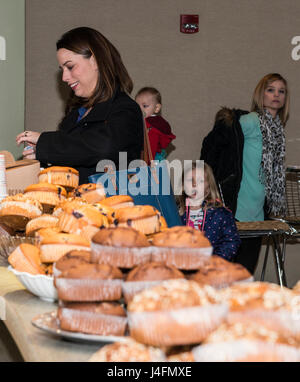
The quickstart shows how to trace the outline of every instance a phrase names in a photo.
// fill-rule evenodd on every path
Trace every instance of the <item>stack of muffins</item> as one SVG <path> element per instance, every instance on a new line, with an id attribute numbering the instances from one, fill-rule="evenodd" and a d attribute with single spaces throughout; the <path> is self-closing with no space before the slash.
<path id="1" fill-rule="evenodd" d="M 129 195 L 106 197 L 102 186 L 93 184 L 78 185 L 78 173 L 72 168 L 53 167 L 40 172 L 39 184 L 27 187 L 24 193 L 4 199 L 0 204 L 0 222 L 10 229 L 38 238 L 38 245 L 22 244 L 9 256 L 9 262 L 18 270 L 36 274 L 42 273 L 53 274 L 59 298 L 57 316 L 60 327 L 64 330 L 100 335 L 124 336 L 128 341 L 105 346 L 90 359 L 94 361 L 208 361 L 300 360 L 299 351 L 300 327 L 296 318 L 299 307 L 299 285 L 292 290 L 267 283 L 246 282 L 253 279 L 246 269 L 212 254 L 212 247 L 202 232 L 186 226 L 168 228 L 159 212 L 153 206 L 135 206 Z"/>
<path id="2" fill-rule="evenodd" d="M 135 354 L 135 349 L 139 347 L 144 359 L 148 361 L 157 361 L 157 355 L 164 356 L 166 361 L 229 362 L 300 362 L 300 328 L 299 319 L 300 304 L 296 291 L 273 284 L 260 282 L 237 284 L 225 288 L 217 289 L 207 285 L 200 285 L 196 282 L 181 279 L 168 281 L 136 294 L 127 306 L 130 338 L 127 342 L 119 342 L 103 347 L 91 357 L 90 361 L 96 362 L 125 361 L 137 362 L 138 358 Z M 161 352 L 154 356 L 153 349 Z"/>

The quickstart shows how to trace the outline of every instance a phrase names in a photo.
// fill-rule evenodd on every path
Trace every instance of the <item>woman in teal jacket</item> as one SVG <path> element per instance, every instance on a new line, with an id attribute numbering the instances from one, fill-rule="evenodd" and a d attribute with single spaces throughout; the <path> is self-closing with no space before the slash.
<path id="1" fill-rule="evenodd" d="M 220 120 L 209 135 L 204 139 L 201 153 L 201 157 L 212 167 L 218 182 L 225 181 L 224 189 L 236 197 L 233 201 L 235 218 L 239 221 L 264 221 L 264 210 L 267 214 L 278 215 L 284 214 L 286 205 L 285 198 L 285 144 L 284 127 L 288 119 L 289 107 L 289 94 L 287 82 L 280 74 L 272 73 L 263 77 L 259 82 L 254 91 L 250 113 L 225 109 L 231 116 L 232 124 L 226 126 L 222 133 L 228 130 L 235 139 L 219 139 L 220 132 L 228 119 L 221 119 L 224 125 L 220 125 Z M 261 238 L 243 239 L 236 261 L 247 267 L 250 272 L 254 273 L 258 258 L 261 245 Z M 237 164 L 235 170 L 226 179 L 222 179 L 223 168 L 230 173 L 230 165 L 224 163 L 224 152 L 230 153 L 226 158 Z M 229 179 L 230 188 L 225 183 Z"/>

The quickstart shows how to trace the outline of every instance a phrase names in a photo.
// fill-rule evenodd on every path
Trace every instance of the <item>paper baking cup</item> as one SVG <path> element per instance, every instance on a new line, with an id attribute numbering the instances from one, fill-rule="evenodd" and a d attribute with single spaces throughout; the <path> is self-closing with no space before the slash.
<path id="1" fill-rule="evenodd" d="M 111 280 L 91 279 L 72 279 L 57 277 L 59 278 L 55 278 L 55 285 L 57 289 L 59 299 L 66 301 L 84 301 L 88 302 L 99 301 L 111 301 L 120 300 L 122 293 L 122 280 L 120 279 Z"/>
<path id="2" fill-rule="evenodd" d="M 52 263 L 57 261 L 64 255 L 69 252 L 73 250 L 86 250 L 86 251 L 90 250 L 89 247 L 80 245 L 72 244 L 65 244 L 59 243 L 57 244 L 41 244 L 40 247 L 41 254 L 40 255 L 41 261 L 47 263 Z"/>
<path id="3" fill-rule="evenodd" d="M 192 349 L 193 354 L 196 362 L 300 362 L 300 353 L 298 348 L 286 345 L 266 342 L 257 340 L 248 340 L 240 340 L 225 342 L 205 344 L 198 346 Z"/>
<path id="4" fill-rule="evenodd" d="M 131 268 L 137 265 L 146 263 L 150 261 L 153 247 L 120 247 L 106 246 L 97 244 L 92 241 L 91 244 L 91 263 L 108 264 L 121 268 Z"/>
<path id="5" fill-rule="evenodd" d="M 33 275 L 26 272 L 20 272 L 16 270 L 9 266 L 8 269 L 15 274 L 18 279 L 24 286 L 28 291 L 44 300 L 49 301 L 53 301 L 57 300 L 57 292 L 53 282 L 53 277 L 45 275 Z"/>
<path id="6" fill-rule="evenodd" d="M 69 331 L 100 335 L 112 335 L 121 336 L 125 335 L 127 324 L 127 318 L 122 316 L 108 315 L 101 313 L 92 312 L 79 310 L 62 307 L 63 308 L 59 308 L 59 316 L 58 314 L 61 329 Z"/>
<path id="7" fill-rule="evenodd" d="M 71 191 L 72 190 L 76 187 L 78 186 L 79 176 L 73 173 L 56 171 L 48 171 L 47 173 L 41 174 L 39 176 L 39 183 L 49 183 L 63 186 L 67 191 Z"/>
<path id="8" fill-rule="evenodd" d="M 199 343 L 202 341 L 226 319 L 228 308 L 226 304 L 209 304 L 211 305 L 190 307 L 165 311 L 141 312 L 128 312 L 128 318 L 130 334 L 135 340 L 148 345 L 159 346 L 185 345 Z"/>
<path id="9" fill-rule="evenodd" d="M 174 266 L 179 269 L 184 270 L 194 270 L 198 269 L 203 266 L 209 261 L 209 257 L 212 255 L 213 249 L 212 247 L 198 248 L 179 248 L 159 247 L 153 246 L 151 257 L 151 261 L 165 263 L 165 264 Z"/>
<path id="10" fill-rule="evenodd" d="M 295 306 L 294 310 L 280 309 L 276 310 L 258 309 L 247 309 L 239 311 L 229 311 L 227 319 L 229 323 L 237 323 L 241 322 L 244 323 L 248 322 L 252 323 L 255 322 L 279 333 L 286 335 L 292 336 L 300 341 L 300 307 Z"/>

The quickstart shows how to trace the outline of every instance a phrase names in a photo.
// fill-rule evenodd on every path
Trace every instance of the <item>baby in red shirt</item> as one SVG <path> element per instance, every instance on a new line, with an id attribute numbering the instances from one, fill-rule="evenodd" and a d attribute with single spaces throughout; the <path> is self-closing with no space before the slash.
<path id="1" fill-rule="evenodd" d="M 140 89 L 136 95 L 135 100 L 139 105 L 144 115 L 146 124 L 148 130 L 148 134 L 153 158 L 160 161 L 166 158 L 167 154 L 165 150 L 172 140 L 173 140 L 177 137 L 172 133 L 169 123 L 160 115 L 162 106 L 161 97 L 160 92 L 156 89 L 152 87 L 144 87 Z"/>

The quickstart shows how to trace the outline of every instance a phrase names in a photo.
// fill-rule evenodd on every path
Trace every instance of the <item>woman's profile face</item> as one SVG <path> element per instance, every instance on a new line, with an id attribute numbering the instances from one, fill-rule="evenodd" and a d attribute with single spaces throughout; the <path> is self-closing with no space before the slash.
<path id="1" fill-rule="evenodd" d="M 90 58 L 85 58 L 82 54 L 77 54 L 69 50 L 62 48 L 57 51 L 57 59 L 60 67 L 62 71 L 62 80 L 67 83 L 74 92 L 76 96 L 89 99 L 88 98 L 92 95 L 97 83 L 98 79 L 98 67 L 95 59 L 92 55 Z"/>
<path id="2" fill-rule="evenodd" d="M 264 107 L 274 116 L 276 116 L 277 112 L 284 106 L 286 97 L 286 88 L 285 84 L 281 81 L 280 80 L 276 80 L 268 85 L 265 90 L 264 93 Z"/>

